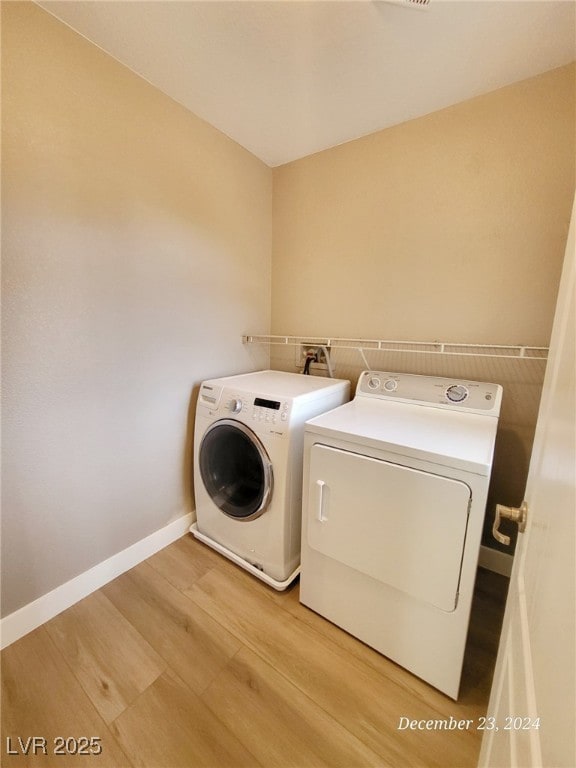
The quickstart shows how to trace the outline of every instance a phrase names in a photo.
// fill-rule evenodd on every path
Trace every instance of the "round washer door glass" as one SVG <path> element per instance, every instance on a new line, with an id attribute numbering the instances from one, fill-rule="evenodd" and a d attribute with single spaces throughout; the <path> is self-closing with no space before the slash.
<path id="1" fill-rule="evenodd" d="M 200 446 L 199 455 L 199 464 L 201 476 L 206 490 L 216 505 L 224 514 L 239 520 L 252 520 L 263 514 L 270 502 L 272 493 L 272 466 L 266 450 L 256 435 L 242 423 L 231 419 L 224 419 L 214 423 L 205 433 Z"/>

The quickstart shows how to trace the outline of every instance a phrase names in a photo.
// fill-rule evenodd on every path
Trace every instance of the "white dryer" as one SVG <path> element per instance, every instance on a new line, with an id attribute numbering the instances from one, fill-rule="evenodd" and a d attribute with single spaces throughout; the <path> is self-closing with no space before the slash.
<path id="1" fill-rule="evenodd" d="M 363 371 L 353 401 L 307 422 L 305 437 L 300 601 L 453 698 L 458 695 L 502 392 L 500 385 L 403 374 Z"/>
<path id="2" fill-rule="evenodd" d="M 303 435 L 305 421 L 350 400 L 350 381 L 274 371 L 261 371 L 205 381 L 201 386 L 197 406 L 194 439 L 194 479 L 197 520 L 189 530 L 198 538 L 278 590 L 285 589 L 299 573 L 300 551 Z"/>

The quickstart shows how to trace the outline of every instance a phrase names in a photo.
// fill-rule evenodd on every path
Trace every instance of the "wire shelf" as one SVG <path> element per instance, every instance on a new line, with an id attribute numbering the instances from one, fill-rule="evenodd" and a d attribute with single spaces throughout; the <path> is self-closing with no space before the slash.
<path id="1" fill-rule="evenodd" d="M 417 354 L 429 354 L 467 356 L 478 356 L 496 358 L 540 360 L 547 360 L 548 354 L 548 347 L 543 347 L 519 345 L 499 345 L 473 344 L 432 341 L 434 342 L 337 338 L 316 336 L 272 335 L 242 335 L 243 344 L 259 344 L 293 346 L 322 346 L 334 349 L 340 348 L 345 349 L 390 351 Z"/>

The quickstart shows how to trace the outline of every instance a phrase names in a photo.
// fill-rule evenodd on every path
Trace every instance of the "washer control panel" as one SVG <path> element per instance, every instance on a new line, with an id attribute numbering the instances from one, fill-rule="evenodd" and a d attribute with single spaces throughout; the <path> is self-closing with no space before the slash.
<path id="1" fill-rule="evenodd" d="M 275 424 L 281 424 L 287 422 L 289 413 L 289 405 L 288 401 L 282 400 L 271 400 L 259 397 L 250 398 L 251 419 L 256 422 Z"/>
<path id="2" fill-rule="evenodd" d="M 289 423 L 292 402 L 288 399 L 274 400 L 256 395 L 252 393 L 238 392 L 231 389 L 223 389 L 216 407 L 210 407 L 210 415 L 232 418 L 236 418 L 257 431 L 262 429 L 268 434 L 283 436 L 287 433 L 286 427 Z"/>
<path id="3" fill-rule="evenodd" d="M 274 424 L 282 424 L 288 421 L 289 413 L 289 402 L 285 400 L 272 400 L 243 393 L 224 392 L 218 410 L 226 414 L 242 416 L 242 420 L 246 423 L 252 422 Z"/>
<path id="4" fill-rule="evenodd" d="M 502 393 L 502 387 L 498 384 L 448 379 L 438 377 L 399 373 L 371 371 L 364 371 L 359 378 L 355 397 L 371 397 L 462 410 L 499 416 Z"/>
<path id="5" fill-rule="evenodd" d="M 256 393 L 239 390 L 209 383 L 203 383 L 200 390 L 198 401 L 199 413 L 206 417 L 212 418 L 235 419 L 250 427 L 258 434 L 264 434 L 286 439 L 289 434 L 293 408 L 293 399 L 289 397 L 278 399 Z"/>

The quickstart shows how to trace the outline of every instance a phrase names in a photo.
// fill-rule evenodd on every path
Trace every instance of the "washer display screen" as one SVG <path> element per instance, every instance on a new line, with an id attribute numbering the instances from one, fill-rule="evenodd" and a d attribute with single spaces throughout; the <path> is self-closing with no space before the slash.
<path id="1" fill-rule="evenodd" d="M 260 406 L 268 408 L 275 410 L 279 410 L 281 403 L 277 401 L 273 401 L 257 397 L 254 401 L 254 406 Z"/>

